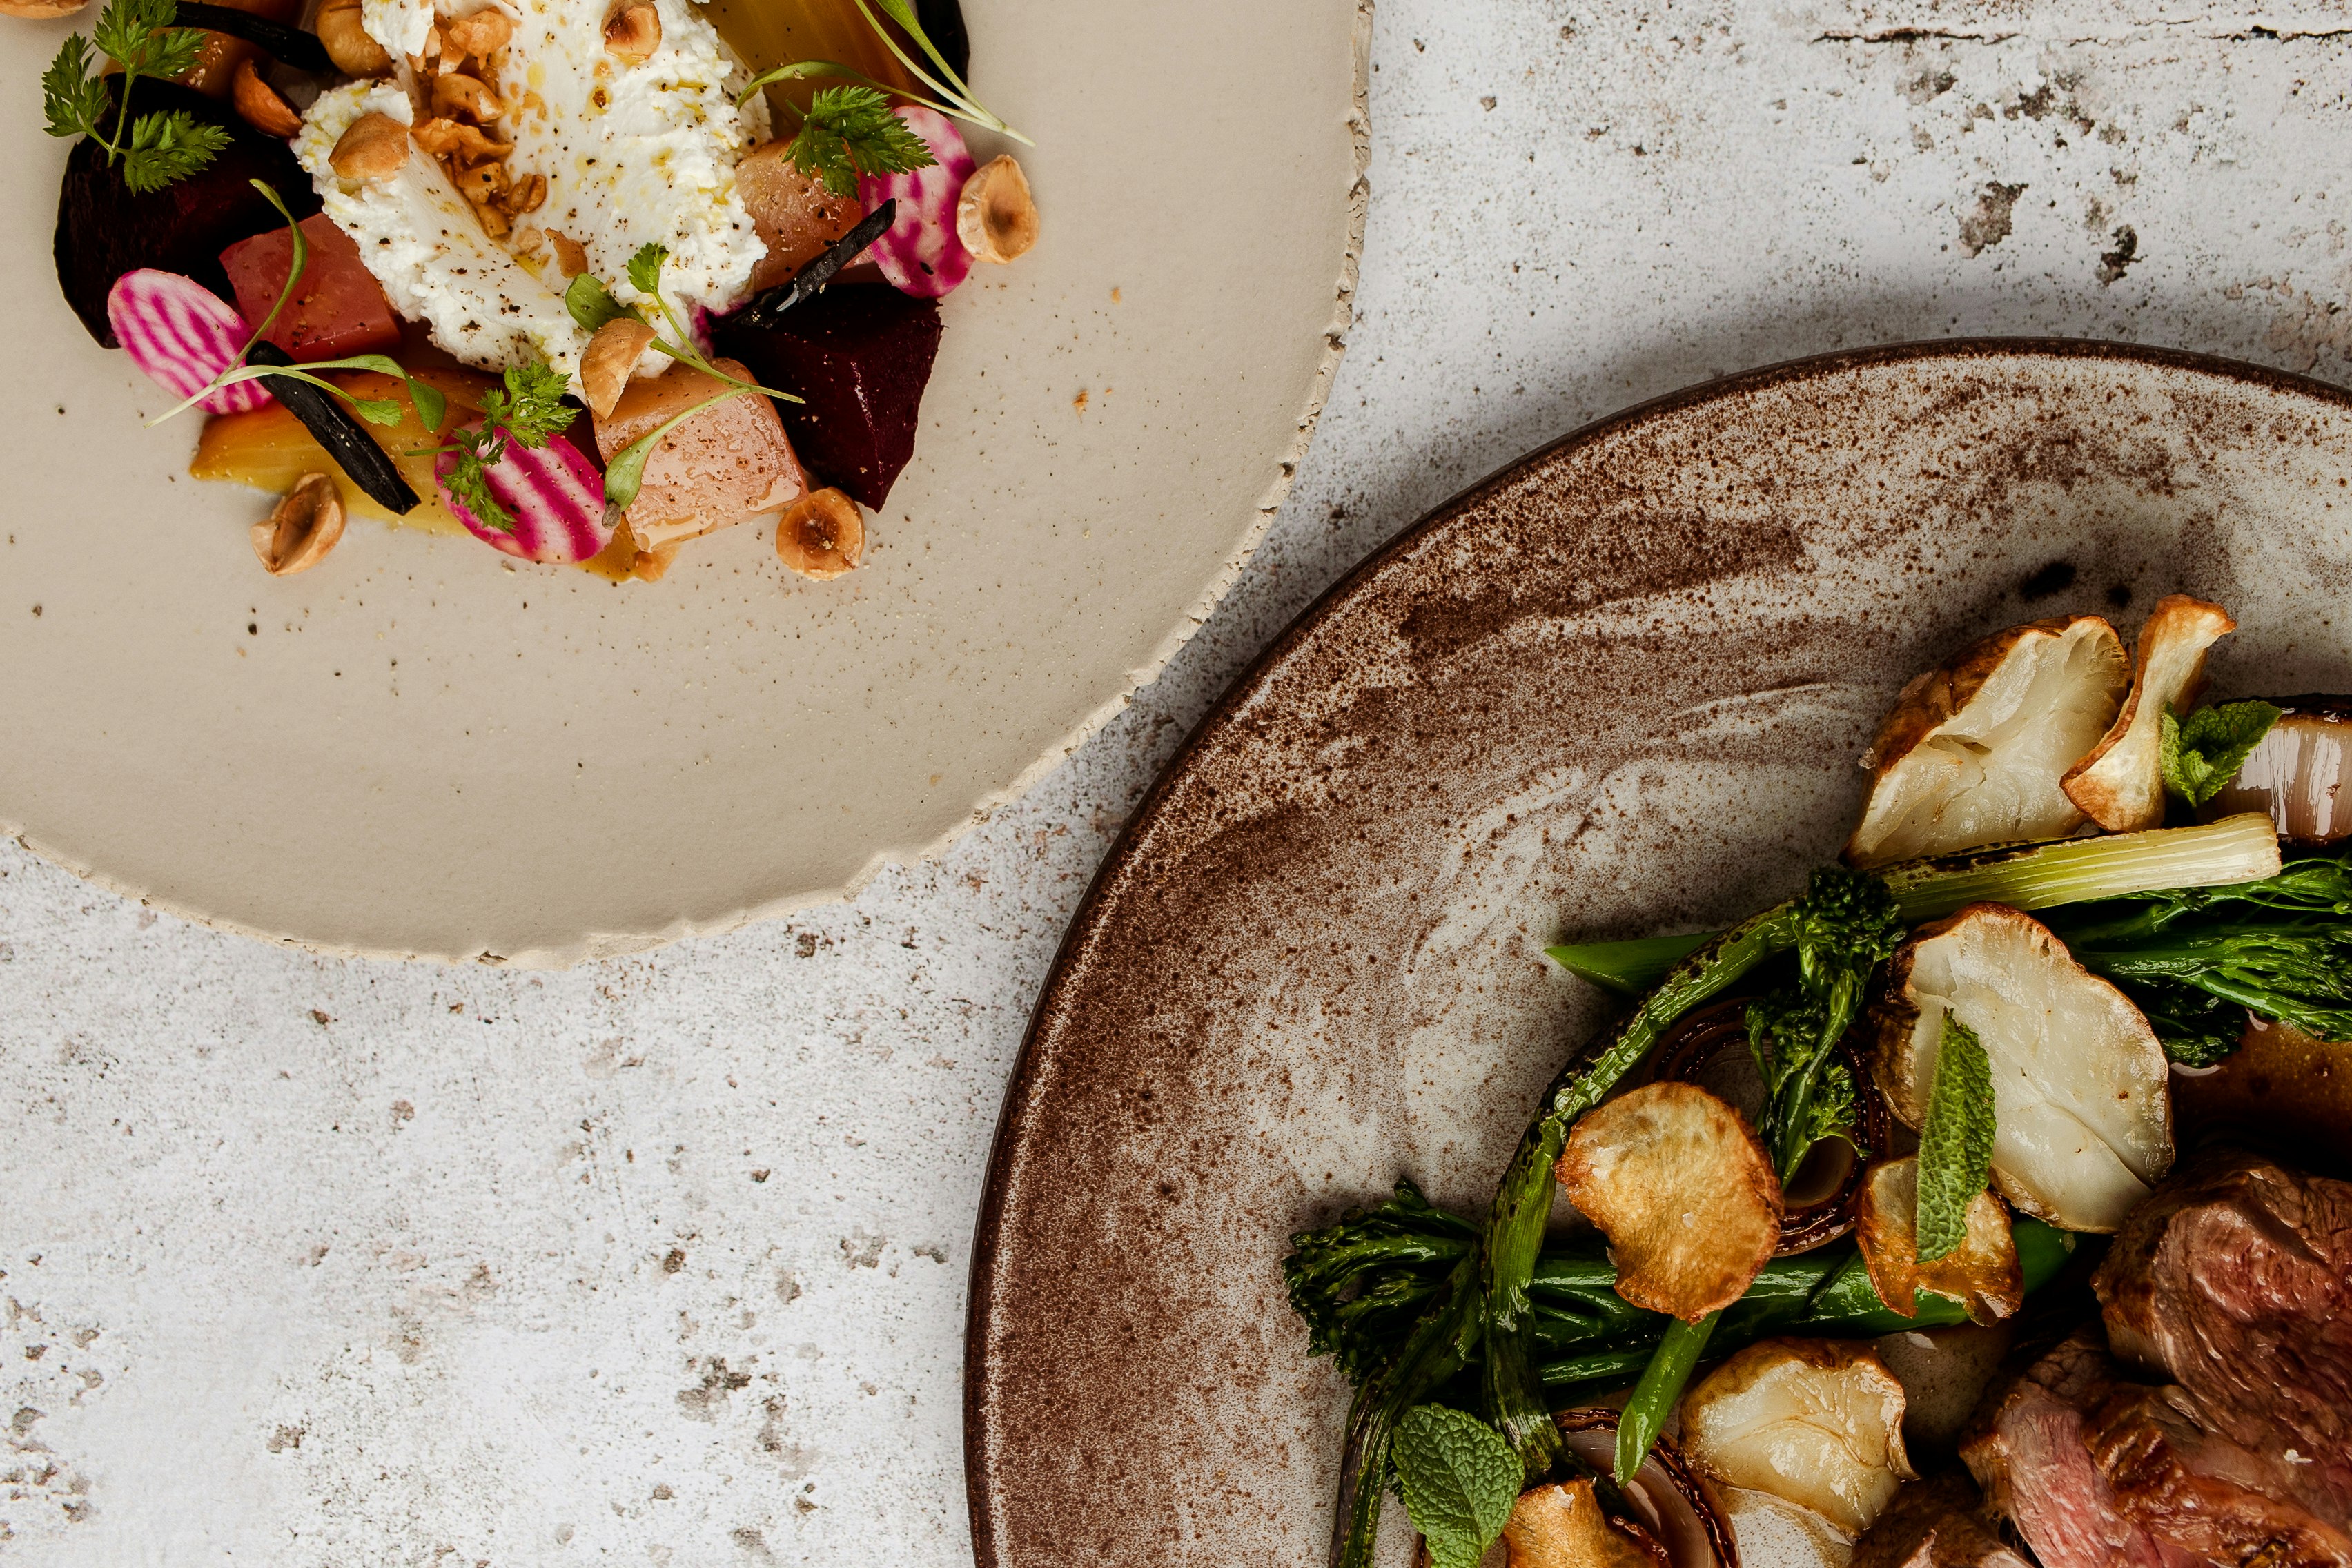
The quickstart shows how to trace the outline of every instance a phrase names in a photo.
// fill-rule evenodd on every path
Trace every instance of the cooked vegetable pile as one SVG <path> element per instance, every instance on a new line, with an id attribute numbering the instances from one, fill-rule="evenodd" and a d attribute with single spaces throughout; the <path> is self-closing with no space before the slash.
<path id="1" fill-rule="evenodd" d="M 1914 1477 L 1902 1445 L 1903 1384 L 1859 1340 L 1930 1325 L 2006 1321 L 2063 1268 L 2079 1235 L 2118 1232 L 2174 1164 L 2173 1078 L 2225 1061 L 2252 1025 L 2352 1039 L 2352 870 L 2334 839 L 2308 832 L 2307 790 L 2333 785 L 2340 745 L 2264 746 L 2284 712 L 2334 724 L 2338 705 L 2309 697 L 2199 708 L 2207 649 L 2236 625 L 2221 607 L 2176 595 L 2155 606 L 2131 653 L 2105 619 L 2082 615 L 1995 633 L 1907 685 L 1870 752 L 1871 793 L 1842 864 L 1816 870 L 1803 893 L 1724 932 L 1550 948 L 1561 968 L 1633 1000 L 1549 1087 L 1484 1216 L 1444 1213 L 1402 1181 L 1389 1199 L 1296 1239 L 1284 1273 L 1314 1354 L 1330 1356 L 1352 1384 L 1334 1563 L 1368 1564 L 1384 1496 L 1394 1486 L 1440 1565 L 1472 1563 L 1500 1535 L 1515 1563 L 1688 1560 L 1679 1546 L 1727 1528 L 1706 1493 L 1846 1543 L 1868 1531 Z M 1706 1061 L 1743 1046 L 1753 1094 L 1735 1105 Z M 1557 1187 L 1599 1236 L 1547 1237 Z M 1622 1412 L 1555 1416 L 1624 1391 Z M 1746 1037 L 1713 1023 L 1727 999 Z M 2279 763 L 2315 756 L 2317 781 Z M 1680 1454 L 1654 1447 L 1678 1423 Z"/>

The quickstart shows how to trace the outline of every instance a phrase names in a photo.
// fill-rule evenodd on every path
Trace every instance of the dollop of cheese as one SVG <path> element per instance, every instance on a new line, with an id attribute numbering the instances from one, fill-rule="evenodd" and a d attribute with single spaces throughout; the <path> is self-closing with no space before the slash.
<path id="1" fill-rule="evenodd" d="M 759 94 L 739 110 L 733 98 L 749 76 L 688 0 L 657 0 L 663 40 L 650 59 L 631 65 L 604 51 L 602 31 L 609 0 L 504 0 L 496 5 L 516 24 L 497 86 L 509 109 L 491 133 L 514 144 L 507 167 L 517 181 L 539 174 L 549 182 L 545 203 L 517 224 L 561 233 L 583 249 L 589 268 L 625 303 L 645 298 L 626 279 L 628 259 L 650 241 L 668 247 L 661 289 L 671 304 L 721 311 L 741 301 L 763 247 L 736 190 L 734 170 L 744 150 L 768 133 L 766 105 Z M 459 359 L 489 370 L 541 358 L 573 378 L 588 337 L 563 309 L 564 278 L 550 244 L 520 257 L 489 236 L 435 160 L 417 149 L 396 176 L 362 183 L 337 177 L 327 158 L 349 123 L 372 110 L 414 124 L 410 90 L 397 83 L 357 83 L 320 95 L 294 145 L 331 217 L 350 235 L 400 314 L 426 323 L 436 342 Z M 436 14 L 431 0 L 364 0 L 363 25 L 397 57 L 420 49 Z M 667 361 L 649 352 L 642 370 L 654 372 Z M 444 6 L 452 16 L 483 7 Z"/>

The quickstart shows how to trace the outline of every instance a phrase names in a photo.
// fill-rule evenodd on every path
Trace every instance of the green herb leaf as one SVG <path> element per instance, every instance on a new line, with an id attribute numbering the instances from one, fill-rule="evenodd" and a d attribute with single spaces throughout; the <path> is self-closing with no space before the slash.
<path id="1" fill-rule="evenodd" d="M 2169 709 L 2162 715 L 2161 752 L 2163 776 L 2166 786 L 2193 806 L 2201 806 L 2234 778 L 2255 746 L 2283 715 L 2283 710 L 2266 701 L 2252 700 L 2199 709 L 2184 721 Z"/>
<path id="2" fill-rule="evenodd" d="M 1428 1543 L 1433 1568 L 1474 1568 L 1507 1521 L 1525 1477 L 1522 1464 L 1498 1432 L 1472 1415 L 1441 1405 L 1420 1405 L 1406 1412 L 1396 1426 L 1393 1446 L 1395 1474 L 1410 1518 Z"/>
<path id="3" fill-rule="evenodd" d="M 388 399 L 367 399 L 347 396 L 347 400 L 359 417 L 371 424 L 388 426 L 399 424 L 402 416 L 398 403 Z"/>
<path id="4" fill-rule="evenodd" d="M 171 27 L 176 15 L 176 0 L 109 0 L 93 29 L 97 47 L 130 73 L 161 75 L 161 55 L 179 45 L 165 43 L 159 36 Z"/>
<path id="5" fill-rule="evenodd" d="M 59 137 L 98 134 L 100 123 L 111 103 L 104 79 L 89 75 L 92 59 L 89 43 L 78 33 L 66 38 L 42 78 L 47 133 Z"/>
<path id="6" fill-rule="evenodd" d="M 564 303 L 568 313 L 583 331 L 593 333 L 610 321 L 624 318 L 646 322 L 642 313 L 619 302 L 602 281 L 592 273 L 583 272 L 572 279 L 564 293 Z"/>
<path id="7" fill-rule="evenodd" d="M 1989 1058 L 1975 1031 L 1948 1012 L 1920 1142 L 1916 1228 L 1916 1256 L 1923 1264 L 1947 1257 L 1965 1240 L 1967 1207 L 1987 1185 L 1996 1128 L 1995 1105 Z"/>
<path id="8" fill-rule="evenodd" d="M 232 142 L 230 133 L 221 126 L 196 121 L 187 110 L 140 116 L 134 126 L 131 143 L 122 156 L 122 175 L 127 187 L 135 194 L 146 194 L 162 189 L 205 167 Z"/>
<path id="9" fill-rule="evenodd" d="M 607 465 L 604 477 L 604 492 L 608 507 L 625 509 L 633 503 L 641 487 L 644 468 L 654 448 L 670 433 L 699 412 L 735 396 L 744 395 L 751 389 L 737 387 L 705 400 L 681 412 L 616 455 Z"/>
<path id="10" fill-rule="evenodd" d="M 856 195 L 857 176 L 912 171 L 936 163 L 928 144 L 891 110 L 885 94 L 867 86 L 850 86 L 819 89 L 787 154 L 803 173 L 823 184 L 831 195 L 845 197 Z"/>
<path id="11" fill-rule="evenodd" d="M 486 392 L 481 405 L 485 426 L 497 426 L 504 437 L 530 449 L 542 447 L 551 436 L 569 426 L 576 416 L 576 410 L 563 400 L 568 383 L 564 375 L 545 363 L 528 363 L 509 367 L 503 374 L 503 387 Z"/>
<path id="12" fill-rule="evenodd" d="M 629 280 L 642 294 L 654 295 L 658 293 L 661 270 L 669 254 L 666 247 L 657 242 L 648 242 L 634 254 L 626 265 L 626 275 Z"/>
<path id="13" fill-rule="evenodd" d="M 440 485 L 479 525 L 495 532 L 511 533 L 515 519 L 489 489 L 487 467 L 474 448 L 462 443 L 457 447 L 450 471 L 438 477 Z"/>

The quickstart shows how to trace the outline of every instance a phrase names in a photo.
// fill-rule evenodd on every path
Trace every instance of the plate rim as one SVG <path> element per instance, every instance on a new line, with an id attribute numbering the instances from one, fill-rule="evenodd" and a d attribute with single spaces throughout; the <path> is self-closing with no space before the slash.
<path id="1" fill-rule="evenodd" d="M 554 970 L 665 948 L 691 938 L 721 936 L 804 910 L 854 899 L 885 870 L 932 861 L 1005 807 L 1017 802 L 1130 704 L 1137 692 L 1158 678 L 1206 623 L 1260 548 L 1296 480 L 1332 390 L 1353 322 L 1369 212 L 1370 45 L 1375 0 L 1352 0 L 1349 132 L 1352 176 L 1347 191 L 1347 238 L 1332 284 L 1332 312 L 1322 327 L 1323 349 L 1296 418 L 1294 437 L 1255 505 L 1252 523 L 1142 659 L 1121 674 L 1116 687 L 1010 778 L 978 796 L 963 816 L 923 843 L 884 843 L 838 883 L 753 901 L 709 920 L 676 917 L 659 927 L 628 931 L 578 931 L 563 946 L 515 953 L 449 951 L 427 952 L 307 938 L 191 905 L 100 868 L 44 840 L 28 822 L 0 813 L 0 837 L 49 866 L 125 900 L 176 917 L 202 929 L 328 958 L 416 963 L 438 966 Z"/>
<path id="2" fill-rule="evenodd" d="M 994 1486 L 987 1458 L 993 1392 L 982 1352 L 995 1321 L 992 1287 L 1001 1266 L 1012 1152 L 1020 1142 L 1034 1097 L 1039 1039 L 1059 1018 L 1074 958 L 1134 860 L 1144 831 L 1202 750 L 1276 666 L 1387 563 L 1426 533 L 1539 463 L 1643 422 L 1705 404 L 1862 369 L 1932 361 L 2045 360 L 2120 362 L 2206 375 L 2310 397 L 2352 411 L 2352 389 L 2231 357 L 2116 340 L 2032 335 L 1986 335 L 1895 342 L 1779 361 L 1682 387 L 1593 419 L 1496 468 L 1376 544 L 1284 626 L 1206 709 L 1131 810 L 1073 912 L 1044 979 L 1003 1092 L 973 1226 L 967 1290 L 962 1401 L 965 1490 L 976 1568 L 1003 1568 L 993 1536 Z"/>

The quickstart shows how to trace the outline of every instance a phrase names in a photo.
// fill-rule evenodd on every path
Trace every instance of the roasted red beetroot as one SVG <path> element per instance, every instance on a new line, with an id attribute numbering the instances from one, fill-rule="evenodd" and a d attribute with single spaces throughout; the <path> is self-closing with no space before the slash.
<path id="1" fill-rule="evenodd" d="M 301 280 L 273 323 L 267 339 L 302 363 L 396 349 L 401 340 L 401 325 L 379 283 L 365 267 L 354 241 L 322 212 L 301 220 L 308 253 Z M 219 258 L 235 290 L 236 305 L 247 322 L 257 323 L 267 316 L 283 290 L 291 262 L 291 236 L 282 226 L 228 246 Z"/>
<path id="2" fill-rule="evenodd" d="M 711 323 L 720 354 L 741 361 L 761 384 L 801 395 L 805 403 L 776 405 L 793 448 L 806 468 L 871 510 L 882 509 L 894 482 L 912 454 L 921 397 L 930 374 L 941 331 L 937 304 L 885 286 L 839 285 L 787 312 L 774 328 L 758 328 L 727 318 Z"/>
<path id="3" fill-rule="evenodd" d="M 159 192 L 133 195 L 94 139 L 83 138 L 69 152 L 61 188 L 54 248 L 59 282 L 67 301 L 100 345 L 117 346 L 107 315 L 107 300 L 116 279 L 143 268 L 186 275 L 225 299 L 233 292 L 218 255 L 231 242 L 283 226 L 283 218 L 249 183 L 257 178 L 272 186 L 298 216 L 318 212 L 320 198 L 286 143 L 251 128 L 223 104 L 175 84 L 141 78 L 133 108 L 138 112 L 185 110 L 198 120 L 227 129 L 232 142 L 205 169 Z"/>

